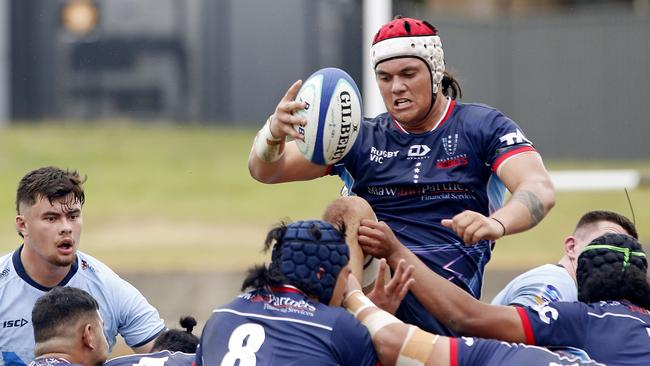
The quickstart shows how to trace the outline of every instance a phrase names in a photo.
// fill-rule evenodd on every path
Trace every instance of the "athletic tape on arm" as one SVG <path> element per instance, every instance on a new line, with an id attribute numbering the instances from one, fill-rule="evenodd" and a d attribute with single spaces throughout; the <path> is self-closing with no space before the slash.
<path id="1" fill-rule="evenodd" d="M 284 150 L 284 138 L 277 138 L 272 135 L 270 128 L 270 123 L 273 116 L 272 114 L 258 133 L 254 142 L 254 149 L 257 156 L 262 160 L 268 162 L 274 162 L 279 160 Z"/>
<path id="2" fill-rule="evenodd" d="M 403 324 L 403 322 L 387 312 L 378 308 L 359 290 L 355 290 L 348 294 L 343 303 L 350 313 L 354 314 L 368 330 L 373 339 L 380 330 L 392 324 Z M 416 326 L 410 325 L 408 331 L 398 355 L 396 366 L 423 366 L 433 351 L 433 344 L 435 344 L 439 336 L 423 331 Z M 359 316 L 364 310 L 372 308 L 376 310 L 370 314 L 359 319 Z"/>
<path id="3" fill-rule="evenodd" d="M 420 366 L 424 365 L 431 354 L 433 350 L 433 346 L 439 338 L 439 335 L 435 335 L 424 331 L 415 326 L 411 325 L 409 328 L 407 336 L 403 344 L 397 359 L 396 366 Z"/>

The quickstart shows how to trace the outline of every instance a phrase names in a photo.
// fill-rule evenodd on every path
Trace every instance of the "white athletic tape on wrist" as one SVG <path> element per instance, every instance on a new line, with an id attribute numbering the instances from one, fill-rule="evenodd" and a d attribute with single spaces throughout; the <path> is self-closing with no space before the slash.
<path id="1" fill-rule="evenodd" d="M 270 127 L 270 122 L 274 115 L 271 115 L 257 135 L 254 144 L 255 154 L 262 160 L 268 162 L 274 162 L 280 159 L 284 149 L 284 139 L 274 137 L 271 132 Z"/>
<path id="2" fill-rule="evenodd" d="M 361 290 L 354 290 L 348 293 L 343 302 L 344 305 L 351 314 L 358 318 L 358 315 L 364 310 L 376 306 L 372 301 L 365 296 Z"/>
<path id="3" fill-rule="evenodd" d="M 410 325 L 408 331 L 398 355 L 396 366 L 424 366 L 433 350 L 433 346 L 437 341 L 440 335 L 435 335 L 424 331 L 416 326 Z M 387 312 L 378 308 L 359 290 L 354 290 L 345 297 L 343 303 L 350 313 L 354 314 L 355 318 L 359 318 L 359 314 L 364 310 L 372 307 L 378 310 L 359 320 L 367 328 L 372 338 L 383 328 L 392 324 L 403 324 L 403 322 Z"/>
<path id="4" fill-rule="evenodd" d="M 437 341 L 440 335 L 436 335 L 423 331 L 416 326 L 410 325 L 408 332 L 397 359 L 396 366 L 424 366 L 433 351 L 433 346 Z"/>
<path id="5" fill-rule="evenodd" d="M 404 323 L 387 312 L 382 310 L 370 314 L 361 320 L 361 323 L 367 327 L 372 338 L 383 328 L 392 324 L 399 324 Z"/>

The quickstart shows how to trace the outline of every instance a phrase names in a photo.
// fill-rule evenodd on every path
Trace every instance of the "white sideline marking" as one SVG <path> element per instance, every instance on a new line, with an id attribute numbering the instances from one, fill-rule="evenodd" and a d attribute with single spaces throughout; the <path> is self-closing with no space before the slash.
<path id="1" fill-rule="evenodd" d="M 641 179 L 639 172 L 635 170 L 569 170 L 565 171 L 553 171 L 549 173 L 555 187 L 556 191 L 583 191 L 614 190 L 633 189 L 639 186 Z"/>

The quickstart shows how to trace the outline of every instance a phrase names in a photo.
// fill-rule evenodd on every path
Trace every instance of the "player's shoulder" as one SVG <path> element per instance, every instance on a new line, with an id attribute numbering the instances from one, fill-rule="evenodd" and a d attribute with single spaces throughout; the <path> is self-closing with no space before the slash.
<path id="1" fill-rule="evenodd" d="M 3 275 L 6 276 L 8 271 L 9 271 L 12 266 L 12 262 L 13 252 L 10 252 L 0 257 L 0 277 L 1 279 Z"/>
<path id="2" fill-rule="evenodd" d="M 75 286 L 77 281 L 98 286 L 101 291 L 115 287 L 122 287 L 125 281 L 105 264 L 92 256 L 78 250 L 77 255 L 77 275 L 71 280 L 70 285 Z"/>
<path id="3" fill-rule="evenodd" d="M 109 277 L 118 275 L 112 270 L 105 264 L 98 259 L 88 254 L 81 251 L 77 252 L 79 270 L 83 273 L 92 273 L 98 276 L 105 276 Z"/>
<path id="4" fill-rule="evenodd" d="M 360 333 L 365 333 L 366 329 L 355 317 L 342 307 L 334 307 L 323 305 L 331 314 L 333 321 L 333 327 L 341 329 L 345 329 L 345 333 L 351 334 L 350 328 L 351 329 L 359 328 L 363 331 Z"/>
<path id="5" fill-rule="evenodd" d="M 453 113 L 451 118 L 456 118 L 464 123 L 473 124 L 484 124 L 497 121 L 505 117 L 505 116 L 500 110 L 482 103 L 464 103 L 456 101 Z"/>
<path id="6" fill-rule="evenodd" d="M 169 365 L 191 365 L 195 358 L 195 354 L 180 352 L 174 352 L 166 350 L 161 351 L 143 354 L 136 354 L 120 356 L 111 359 L 104 363 L 104 366 L 130 366 L 136 364 L 141 364 L 142 359 L 153 359 L 160 360 L 163 362 L 154 364 Z"/>
<path id="7" fill-rule="evenodd" d="M 6 262 L 10 261 L 11 258 L 14 252 L 15 251 L 11 251 L 11 252 L 3 254 L 4 255 L 0 256 L 0 265 L 4 265 Z"/>
<path id="8" fill-rule="evenodd" d="M 545 264 L 529 270 L 517 277 L 523 279 L 529 278 L 540 279 L 547 278 L 556 279 L 556 278 L 571 277 L 568 273 L 564 268 L 554 264 Z"/>
<path id="9" fill-rule="evenodd" d="M 392 124 L 392 118 L 386 111 L 374 117 L 365 117 L 362 119 L 361 128 L 363 130 L 374 130 L 372 131 L 380 130 L 384 130 L 389 129 Z"/>
<path id="10" fill-rule="evenodd" d="M 17 273 L 16 269 L 13 264 L 13 257 L 16 253 L 15 251 L 6 254 L 0 257 L 0 287 L 1 287 L 11 282 L 11 280 L 17 277 Z"/>

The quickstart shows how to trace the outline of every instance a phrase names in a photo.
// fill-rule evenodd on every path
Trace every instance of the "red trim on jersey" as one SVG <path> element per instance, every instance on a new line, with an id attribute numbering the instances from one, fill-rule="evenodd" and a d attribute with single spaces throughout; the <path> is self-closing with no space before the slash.
<path id="1" fill-rule="evenodd" d="M 327 165 L 325 173 L 323 176 L 325 176 L 330 175 L 333 169 L 333 165 Z"/>
<path id="2" fill-rule="evenodd" d="M 447 108 L 445 113 L 441 120 L 435 125 L 431 131 L 433 131 L 437 129 L 444 124 L 445 121 L 450 117 L 456 103 L 454 99 L 450 99 L 447 105 Z M 406 129 L 391 116 L 391 119 L 393 123 L 398 129 L 407 134 L 410 134 Z"/>
<path id="3" fill-rule="evenodd" d="M 537 151 L 534 147 L 530 146 L 522 146 L 524 147 L 517 148 L 509 151 L 503 154 L 496 159 L 494 164 L 493 165 L 492 170 L 496 173 L 501 163 L 502 164 L 508 158 L 518 154 L 521 153 L 529 151 Z"/>
<path id="4" fill-rule="evenodd" d="M 396 128 L 406 134 L 409 134 L 409 132 L 404 129 L 391 115 L 391 119 Z"/>
<path id="5" fill-rule="evenodd" d="M 443 118 L 442 119 L 435 128 L 436 129 L 440 128 L 449 118 L 451 115 L 456 103 L 454 99 L 451 99 L 448 106 L 447 110 Z"/>
<path id="6" fill-rule="evenodd" d="M 532 326 L 528 317 L 528 314 L 525 308 L 517 306 L 515 306 L 521 321 L 523 328 L 525 336 L 525 343 L 531 345 L 536 345 L 533 331 Z"/>
<path id="7" fill-rule="evenodd" d="M 457 366 L 458 364 L 458 338 L 449 338 L 450 351 L 449 355 L 450 359 L 450 366 Z"/>
<path id="8" fill-rule="evenodd" d="M 302 291 L 292 286 L 288 286 L 286 285 L 284 286 L 272 286 L 271 289 L 273 292 L 288 293 L 295 293 L 303 295 L 305 295 Z"/>

